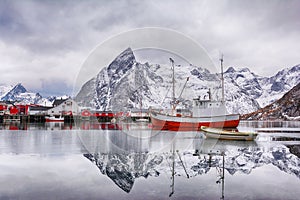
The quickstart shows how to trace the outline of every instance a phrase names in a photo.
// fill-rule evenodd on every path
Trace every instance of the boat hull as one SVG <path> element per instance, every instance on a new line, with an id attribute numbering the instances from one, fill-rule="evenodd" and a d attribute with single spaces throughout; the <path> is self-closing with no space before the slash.
<path id="1" fill-rule="evenodd" d="M 236 132 L 224 131 L 226 130 L 218 129 L 204 126 L 200 129 L 205 132 L 204 133 L 207 138 L 211 138 L 225 140 L 233 140 L 248 141 L 252 141 L 256 139 L 257 135 L 257 133 Z"/>
<path id="2" fill-rule="evenodd" d="M 150 116 L 153 128 L 153 129 L 160 130 L 181 131 L 199 131 L 201 127 L 202 126 L 206 126 L 220 128 L 236 128 L 239 124 L 240 119 L 238 114 L 226 115 L 219 116 L 199 117 L 183 117 L 171 116 L 152 111 Z"/>
<path id="3" fill-rule="evenodd" d="M 58 118 L 52 117 L 45 117 L 45 121 L 48 122 L 64 122 L 64 118 L 62 117 Z"/>

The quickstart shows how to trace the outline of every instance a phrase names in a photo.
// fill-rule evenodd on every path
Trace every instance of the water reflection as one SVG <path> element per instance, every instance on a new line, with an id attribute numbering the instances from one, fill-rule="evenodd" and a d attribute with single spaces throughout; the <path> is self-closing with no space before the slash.
<path id="1" fill-rule="evenodd" d="M 298 128 L 299 130 L 300 125 L 300 121 L 275 121 L 271 120 L 273 121 L 241 121 L 240 127 L 241 126 L 249 127 L 260 128 L 265 128 L 269 129 L 274 128 L 282 128 L 283 130 L 287 128 Z"/>
<path id="2" fill-rule="evenodd" d="M 79 130 L 77 129 L 84 130 L 94 130 L 119 129 L 118 124 L 104 123 L 106 122 L 100 123 L 96 121 L 81 121 L 77 123 L 59 122 L 52 122 L 38 123 L 18 122 L 0 123 L 0 130 Z"/>
<path id="3" fill-rule="evenodd" d="M 0 123 L 0 130 L 37 130 L 35 129 L 42 130 L 71 130 L 75 129 L 88 130 L 104 130 L 108 129 L 113 130 L 124 130 L 147 129 L 151 129 L 151 123 L 146 122 L 134 123 L 127 123 L 123 122 L 115 124 L 116 123 L 103 122 L 99 122 L 96 120 L 92 121 L 77 121 L 72 123 L 68 122 L 54 122 L 38 123 L 20 122 L 16 122 Z M 259 132 L 270 132 L 268 133 L 277 132 L 295 132 L 300 133 L 300 121 L 241 121 L 238 130 L 242 129 L 243 130 L 251 130 L 251 131 L 255 130 Z"/>
<path id="4" fill-rule="evenodd" d="M 213 170 L 217 172 L 215 179 L 216 183 L 223 183 L 222 198 L 224 198 L 224 180 L 225 174 L 235 176 L 246 175 L 250 175 L 253 170 L 266 166 L 271 165 L 283 172 L 294 176 L 300 179 L 300 160 L 290 149 L 299 148 L 299 145 L 292 145 L 287 147 L 283 145 L 272 146 L 259 144 L 255 141 L 224 141 L 209 139 L 205 139 L 201 132 L 185 133 L 176 133 L 164 132 L 152 135 L 148 132 L 143 132 L 131 133 L 132 135 L 125 134 L 119 131 L 110 131 L 106 138 L 98 138 L 97 140 L 101 145 L 96 147 L 95 150 L 83 155 L 99 169 L 101 174 L 106 176 L 112 180 L 119 188 L 128 193 L 131 191 L 137 179 L 153 177 L 159 177 L 163 174 L 169 174 L 171 187 L 169 195 L 172 196 L 176 190 L 175 181 L 176 177 L 184 177 L 187 179 L 195 179 L 209 173 Z M 85 140 L 83 143 L 92 144 Z M 107 140 L 104 146 L 103 140 Z M 213 182 L 206 184 L 211 185 Z"/>
<path id="5" fill-rule="evenodd" d="M 257 141 L 224 141 L 206 138 L 201 132 L 182 132 L 152 131 L 147 124 L 135 124 L 135 126 L 102 124 L 98 123 L 84 123 L 79 126 L 73 126 L 69 129 L 65 129 L 66 124 L 60 124 L 52 126 L 49 131 L 48 125 L 32 127 L 27 127 L 27 131 L 16 131 L 4 130 L 0 132 L 0 163 L 1 169 L 0 180 L 0 199 L 32 199 L 38 195 L 44 199 L 52 199 L 54 194 L 60 194 L 55 198 L 64 199 L 73 199 L 77 196 L 90 199 L 166 199 L 170 198 L 209 199 L 227 198 L 232 199 L 296 199 L 300 194 L 298 189 L 300 174 L 300 142 L 296 138 L 300 137 L 299 132 L 289 133 L 282 132 L 270 133 L 260 133 Z M 13 189 L 6 187 L 7 183 L 19 185 Z M 244 128 L 256 128 L 242 124 Z M 26 190 L 30 191 L 27 196 L 23 196 Z M 76 190 L 70 190 L 70 186 L 76 188 Z M 277 141 L 273 138 L 282 138 Z"/>

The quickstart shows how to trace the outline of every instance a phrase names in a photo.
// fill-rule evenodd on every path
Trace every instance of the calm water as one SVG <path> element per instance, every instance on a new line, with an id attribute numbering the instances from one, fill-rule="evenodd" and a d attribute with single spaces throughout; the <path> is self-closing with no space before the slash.
<path id="1" fill-rule="evenodd" d="M 225 141 L 208 139 L 200 132 L 166 132 L 152 131 L 150 124 L 126 124 L 120 125 L 83 123 L 78 125 L 61 123 L 55 124 L 11 124 L 0 126 L 0 199 L 145 199 L 268 199 L 299 199 L 300 193 L 300 122 L 240 122 L 239 130 L 255 131 L 259 132 L 258 140 L 251 142 Z"/>

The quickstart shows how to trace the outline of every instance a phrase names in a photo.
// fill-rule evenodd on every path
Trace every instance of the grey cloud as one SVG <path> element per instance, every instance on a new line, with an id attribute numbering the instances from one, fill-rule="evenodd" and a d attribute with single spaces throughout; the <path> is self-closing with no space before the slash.
<path id="1" fill-rule="evenodd" d="M 78 39 L 85 30 L 85 28 L 78 22 L 81 16 L 79 13 L 80 10 L 75 1 L 53 1 L 12 1 L 4 3 L 3 8 L 1 5 L 3 11 L 1 15 L 1 23 L 0 30 L 2 34 L 1 39 L 12 44 L 16 44 L 36 53 L 52 53 L 70 50 L 76 50 L 78 43 L 82 40 Z"/>
<path id="2" fill-rule="evenodd" d="M 119 33 L 136 28 L 149 27 L 158 27 L 174 29 L 194 39 L 206 49 L 213 60 L 217 65 L 219 52 L 222 51 L 225 55 L 225 66 L 232 66 L 236 67 L 247 66 L 261 75 L 269 75 L 280 68 L 292 66 L 299 63 L 300 59 L 297 54 L 300 50 L 299 44 L 300 36 L 300 1 L 294 0 L 281 1 L 277 0 L 271 1 L 266 0 L 262 1 L 231 0 L 223 1 L 212 0 L 196 1 L 140 1 L 136 0 L 128 1 L 73 1 L 69 0 L 61 1 L 0 1 L 0 42 L 4 43 L 12 48 L 19 47 L 19 49 L 12 51 L 26 55 L 39 62 L 33 62 L 28 59 L 17 61 L 13 53 L 6 63 L 0 65 L 1 68 L 6 67 L 26 66 L 28 70 L 48 67 L 53 68 L 52 72 L 47 73 L 47 79 L 53 80 L 62 69 L 71 71 L 78 70 L 90 51 L 99 44 Z M 67 74 L 67 81 L 75 78 Z"/>

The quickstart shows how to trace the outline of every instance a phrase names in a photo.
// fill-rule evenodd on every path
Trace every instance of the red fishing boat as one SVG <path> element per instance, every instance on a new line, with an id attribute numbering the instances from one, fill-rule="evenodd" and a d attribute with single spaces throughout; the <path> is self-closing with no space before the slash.
<path id="1" fill-rule="evenodd" d="M 224 58 L 220 58 L 222 71 L 221 75 L 222 87 L 222 101 L 216 101 L 212 100 L 210 89 L 208 92 L 209 99 L 194 98 L 192 108 L 188 109 L 175 109 L 179 101 L 175 98 L 174 69 L 174 61 L 170 58 L 172 64 L 173 72 L 173 95 L 171 104 L 172 108 L 168 110 L 164 109 L 150 109 L 150 114 L 152 125 L 154 129 L 162 130 L 179 131 L 196 131 L 200 130 L 201 126 L 215 127 L 222 128 L 236 128 L 239 124 L 240 118 L 240 114 L 229 114 L 225 106 L 224 95 L 223 67 L 222 63 Z"/>

